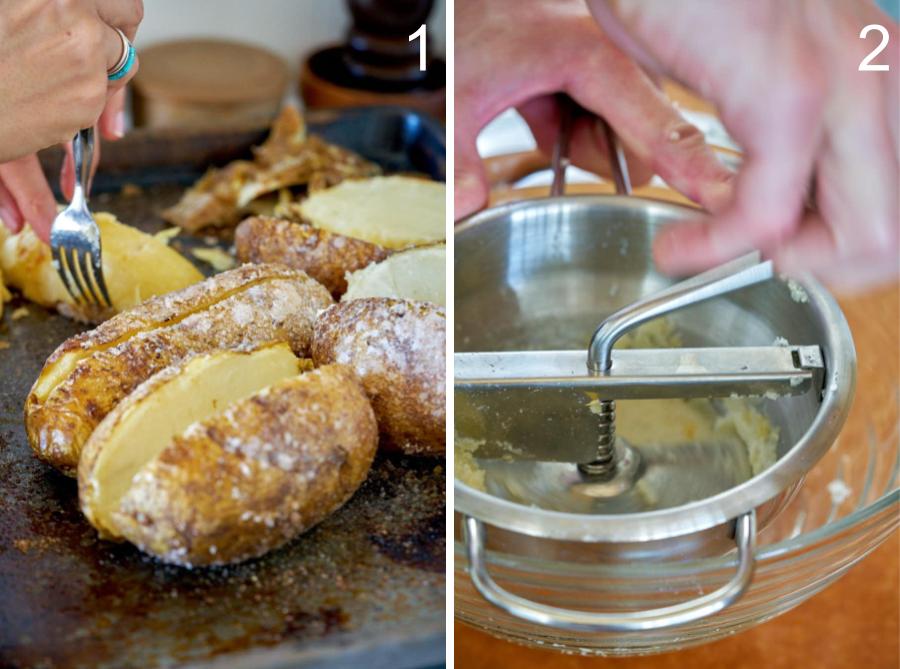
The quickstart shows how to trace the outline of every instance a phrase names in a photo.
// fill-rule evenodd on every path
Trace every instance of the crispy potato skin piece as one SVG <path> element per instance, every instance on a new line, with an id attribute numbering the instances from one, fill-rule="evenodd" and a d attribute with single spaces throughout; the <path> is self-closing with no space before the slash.
<path id="1" fill-rule="evenodd" d="M 384 298 L 366 298 L 337 304 L 322 312 L 316 322 L 311 355 L 316 365 L 336 363 L 349 365 L 361 379 L 373 405 L 385 448 L 411 455 L 443 456 L 445 452 L 445 353 L 446 325 L 445 310 L 430 303 Z"/>
<path id="2" fill-rule="evenodd" d="M 180 202 L 161 213 L 164 219 L 186 230 L 193 231 L 208 227 L 232 227 L 241 220 L 242 215 L 256 198 L 284 187 L 306 184 L 309 192 L 329 187 L 345 179 L 367 177 L 381 174 L 381 168 L 349 150 L 329 143 L 315 136 L 308 136 L 304 119 L 293 106 L 285 106 L 273 125 L 269 136 L 261 146 L 254 148 L 254 161 L 234 161 L 220 169 L 212 169 L 182 196 Z"/>
<path id="3" fill-rule="evenodd" d="M 318 229 L 307 223 L 299 223 L 267 217 L 252 217 L 243 221 L 238 227 L 235 234 L 235 244 L 238 258 L 244 262 L 280 263 L 293 268 L 302 270 L 321 283 L 337 298 L 347 290 L 346 274 L 387 258 L 391 251 L 375 244 Z"/>
<path id="4" fill-rule="evenodd" d="M 273 341 L 287 341 L 298 356 L 306 356 L 311 343 L 313 323 L 318 312 L 334 302 L 325 289 L 302 272 L 275 266 L 245 266 L 217 276 L 178 292 L 152 299 L 131 311 L 120 314 L 95 329 L 64 342 L 48 360 L 42 373 L 67 352 L 80 349 L 92 352 L 79 362 L 64 381 L 42 400 L 33 388 L 25 402 L 25 424 L 30 443 L 37 456 L 69 476 L 74 476 L 83 445 L 100 421 L 129 393 L 155 373 L 192 355 L 223 349 L 247 347 Z"/>
<path id="5" fill-rule="evenodd" d="M 372 408 L 360 383 L 351 370 L 339 365 L 330 365 L 285 380 L 229 407 L 222 413 L 188 429 L 137 474 L 113 518 L 120 535 L 165 562 L 188 566 L 227 564 L 253 558 L 278 547 L 320 522 L 345 503 L 365 480 L 377 449 L 378 431 Z M 89 480 L 91 465 L 86 455 L 79 479 Z"/>

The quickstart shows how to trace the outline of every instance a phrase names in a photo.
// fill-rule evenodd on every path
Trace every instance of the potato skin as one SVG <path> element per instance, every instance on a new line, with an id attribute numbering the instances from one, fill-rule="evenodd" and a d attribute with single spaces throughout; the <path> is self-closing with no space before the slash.
<path id="1" fill-rule="evenodd" d="M 334 303 L 326 290 L 302 272 L 286 268 L 257 266 L 238 268 L 181 291 L 151 300 L 131 311 L 120 314 L 93 331 L 74 337 L 61 345 L 45 365 L 42 375 L 67 352 L 79 349 L 92 351 L 43 401 L 32 388 L 25 405 L 25 422 L 30 444 L 38 457 L 71 476 L 75 475 L 82 447 L 101 420 L 128 394 L 149 377 L 163 369 L 193 355 L 222 349 L 241 348 L 274 341 L 287 341 L 298 356 L 306 356 L 311 343 L 313 322 L 318 311 Z"/>
<path id="2" fill-rule="evenodd" d="M 46 361 L 45 368 L 55 363 L 66 354 L 73 351 L 94 349 L 108 345 L 134 333 L 174 321 L 190 312 L 207 308 L 225 295 L 252 283 L 278 278 L 288 279 L 297 277 L 297 272 L 285 266 L 273 264 L 252 265 L 246 264 L 190 286 L 182 290 L 151 298 L 134 308 L 121 313 L 92 329 L 69 338 L 58 347 Z"/>
<path id="3" fill-rule="evenodd" d="M 350 369 L 339 365 L 330 365 L 285 380 L 235 404 L 217 416 L 191 427 L 137 474 L 112 519 L 118 532 L 142 550 L 170 563 L 188 566 L 221 565 L 254 558 L 278 547 L 320 522 L 345 503 L 365 480 L 377 449 L 378 433 L 374 414 L 361 384 Z"/>
<path id="4" fill-rule="evenodd" d="M 238 227 L 235 234 L 235 245 L 238 258 L 244 262 L 275 262 L 304 271 L 325 286 L 336 299 L 347 290 L 346 274 L 387 258 L 391 251 L 375 244 L 318 229 L 307 223 L 300 223 L 268 217 L 252 217 L 243 221 Z"/>
<path id="5" fill-rule="evenodd" d="M 430 303 L 384 298 L 367 298 L 336 304 L 321 313 L 315 324 L 312 357 L 316 365 L 336 363 L 349 365 L 361 379 L 373 405 L 385 448 L 411 455 L 443 456 L 445 452 L 446 409 L 445 404 L 445 353 L 446 325 L 445 310 Z"/>

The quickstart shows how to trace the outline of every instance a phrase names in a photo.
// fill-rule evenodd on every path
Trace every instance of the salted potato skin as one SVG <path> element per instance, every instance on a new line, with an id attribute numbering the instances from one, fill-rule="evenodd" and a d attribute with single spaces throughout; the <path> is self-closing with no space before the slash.
<path id="1" fill-rule="evenodd" d="M 229 407 L 223 413 L 189 428 L 137 474 L 113 516 L 116 531 L 144 551 L 170 563 L 188 566 L 221 565 L 254 558 L 278 547 L 312 527 L 342 506 L 365 480 L 377 449 L 378 431 L 372 408 L 360 383 L 351 370 L 339 365 L 330 365 L 285 380 Z M 89 480 L 91 465 L 87 460 L 81 468 L 80 479 Z"/>
<path id="2" fill-rule="evenodd" d="M 367 298 L 336 304 L 321 313 L 315 324 L 312 357 L 316 365 L 336 363 L 349 365 L 360 378 L 373 406 L 381 434 L 381 444 L 386 449 L 413 455 L 442 456 L 445 452 L 445 353 L 446 325 L 445 310 L 433 304 L 386 298 Z"/>
<path id="3" fill-rule="evenodd" d="M 192 355 L 221 349 L 251 347 L 266 342 L 287 341 L 298 356 L 306 356 L 311 343 L 313 323 L 317 312 L 334 302 L 323 287 L 302 272 L 283 267 L 262 265 L 237 268 L 180 291 L 152 299 L 130 311 L 117 315 L 97 328 L 66 341 L 52 354 L 26 400 L 25 409 L 26 432 L 35 455 L 66 474 L 74 477 L 82 447 L 94 429 L 116 404 L 150 376 Z M 47 397 L 41 397 L 35 390 L 53 365 L 72 352 L 89 352 Z"/>
<path id="4" fill-rule="evenodd" d="M 246 219 L 238 227 L 235 234 L 235 245 L 238 258 L 244 262 L 280 263 L 293 268 L 302 270 L 321 283 L 337 298 L 347 290 L 346 274 L 355 271 L 386 258 L 391 252 L 387 249 L 372 243 L 318 229 L 307 223 L 290 221 L 261 216 Z"/>

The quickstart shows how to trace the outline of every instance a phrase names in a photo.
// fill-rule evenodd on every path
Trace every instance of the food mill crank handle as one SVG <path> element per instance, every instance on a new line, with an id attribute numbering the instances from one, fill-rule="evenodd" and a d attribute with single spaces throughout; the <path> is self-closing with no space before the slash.
<path id="1" fill-rule="evenodd" d="M 608 373 L 612 365 L 611 352 L 616 341 L 629 330 L 651 320 L 674 311 L 772 278 L 773 268 L 771 260 L 759 264 L 759 254 L 754 252 L 672 286 L 654 295 L 629 305 L 609 316 L 596 330 L 589 345 L 587 365 L 589 373 L 597 375 Z M 595 410 L 597 417 L 598 439 L 596 455 L 591 461 L 577 464 L 583 474 L 602 480 L 617 478 L 621 489 L 626 489 L 632 485 L 640 469 L 636 456 L 626 444 L 621 444 L 618 455 L 616 448 L 615 401 L 607 397 L 598 400 Z"/>
<path id="2" fill-rule="evenodd" d="M 682 308 L 771 279 L 774 273 L 771 261 L 759 263 L 759 252 L 753 252 L 681 282 L 621 309 L 604 320 L 592 337 L 588 352 L 588 368 L 592 373 L 600 374 L 610 369 L 612 348 L 618 339 L 628 331 L 644 323 Z"/>

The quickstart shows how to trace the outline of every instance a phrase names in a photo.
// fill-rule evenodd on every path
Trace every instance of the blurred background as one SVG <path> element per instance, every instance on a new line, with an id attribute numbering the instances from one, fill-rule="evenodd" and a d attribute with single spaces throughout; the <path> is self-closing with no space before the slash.
<path id="1" fill-rule="evenodd" d="M 445 102 L 445 69 L 444 65 L 446 0 L 266 0 L 250 3 L 240 0 L 155 0 L 145 3 L 145 16 L 135 43 L 141 57 L 141 68 L 132 90 L 133 124 L 158 127 L 251 125 L 271 119 L 285 98 L 308 107 L 341 107 L 377 104 L 396 104 L 416 108 L 443 121 Z M 419 70 L 419 42 L 407 40 L 423 21 L 427 21 L 427 67 L 424 73 Z"/>
<path id="2" fill-rule="evenodd" d="M 192 0 L 188 4 L 182 0 L 154 0 L 145 4 L 145 15 L 135 44 L 140 49 L 160 42 L 186 38 L 207 37 L 237 40 L 269 49 L 285 60 L 296 74 L 301 59 L 323 44 L 343 41 L 350 24 L 350 15 L 345 2 L 341 0 L 265 0 L 249 3 L 244 0 Z M 428 45 L 435 55 L 445 55 L 445 24 L 446 0 L 436 0 L 428 24 Z"/>

